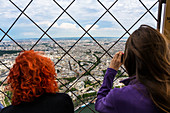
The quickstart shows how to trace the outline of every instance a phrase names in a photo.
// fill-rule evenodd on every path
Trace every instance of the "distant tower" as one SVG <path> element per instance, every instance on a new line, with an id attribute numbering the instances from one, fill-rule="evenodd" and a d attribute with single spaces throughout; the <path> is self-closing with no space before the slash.
<path id="1" fill-rule="evenodd" d="M 70 70 L 72 71 L 72 67 L 70 61 L 68 61 Z"/>
<path id="2" fill-rule="evenodd" d="M 53 45 L 53 48 L 55 48 L 55 42 Z"/>

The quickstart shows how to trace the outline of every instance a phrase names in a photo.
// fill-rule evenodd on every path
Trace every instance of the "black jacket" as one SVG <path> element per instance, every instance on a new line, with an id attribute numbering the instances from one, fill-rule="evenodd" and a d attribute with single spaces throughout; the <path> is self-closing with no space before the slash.
<path id="1" fill-rule="evenodd" d="M 18 105 L 11 105 L 3 109 L 2 109 L 1 113 L 74 113 L 74 107 L 71 99 L 67 94 L 61 93 L 58 93 L 54 94 L 44 94 L 41 96 L 37 98 L 32 102 L 24 102 Z"/>

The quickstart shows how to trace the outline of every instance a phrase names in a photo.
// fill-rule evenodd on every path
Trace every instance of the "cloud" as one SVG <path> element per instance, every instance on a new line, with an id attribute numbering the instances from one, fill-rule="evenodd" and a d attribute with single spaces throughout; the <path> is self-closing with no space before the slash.
<path id="1" fill-rule="evenodd" d="M 75 2 L 68 8 L 67 12 L 78 22 L 87 30 L 106 10 L 102 7 L 98 1 L 94 0 L 75 0 Z M 36 23 L 42 27 L 42 26 L 49 27 L 54 21 L 63 11 L 63 10 L 54 3 L 53 0 L 34 0 L 30 5 L 25 12 L 29 17 L 33 19 Z M 110 10 L 110 11 L 126 29 L 129 29 L 136 21 L 146 10 L 138 0 L 118 0 L 118 1 Z M 1 0 L 0 9 L 0 27 L 6 29 L 14 22 L 17 17 L 21 12 L 14 6 L 8 1 L 4 0 Z M 120 26 L 114 18 L 108 13 L 105 14 L 103 18 L 101 18 L 99 22 L 90 30 L 93 31 L 102 31 L 102 29 L 108 33 L 108 34 L 112 34 L 107 31 L 113 31 L 110 29 L 119 30 L 116 32 L 119 32 Z M 65 29 L 65 32 L 70 29 L 79 31 L 82 28 L 79 28 L 77 24 L 65 13 L 64 13 L 53 26 L 55 28 L 61 29 Z M 16 26 L 20 26 L 20 29 L 24 29 L 27 27 L 31 27 L 30 23 L 26 21 L 21 21 L 20 18 L 16 24 Z M 13 0 L 14 3 L 22 9 L 29 3 L 29 1 L 21 0 Z M 152 17 L 148 16 L 143 16 L 146 18 L 142 20 L 142 23 L 146 23 L 150 25 L 155 25 L 156 22 Z M 71 0 L 56 0 L 64 9 L 73 1 Z M 149 8 L 158 0 L 142 0 L 143 3 Z M 108 8 L 113 4 L 115 0 L 99 0 Z M 157 18 L 157 7 L 159 6 L 155 6 L 152 11 L 156 16 Z M 109 23 L 107 27 L 104 23 L 99 25 L 97 24 L 101 22 L 102 23 L 102 22 Z M 60 35 L 60 31 L 59 33 L 56 35 Z M 98 32 L 99 33 L 95 35 L 99 34 L 104 35 Z M 23 14 L 22 17 L 24 16 L 26 18 Z"/>
<path id="2" fill-rule="evenodd" d="M 59 24 L 55 23 L 53 26 L 54 28 L 63 29 L 77 29 L 76 24 L 68 23 L 63 23 Z"/>
<path id="3" fill-rule="evenodd" d="M 48 21 L 41 21 L 36 23 L 39 25 L 41 25 L 50 26 L 52 23 Z"/>
<path id="4" fill-rule="evenodd" d="M 59 28 L 66 29 L 76 29 L 76 24 L 66 23 L 62 23 L 59 27 L 58 25 Z"/>
<path id="5" fill-rule="evenodd" d="M 90 30 L 89 33 L 94 37 L 120 37 L 126 32 L 121 28 L 100 28 L 96 30 Z M 128 36 L 127 34 L 126 37 Z"/>
<path id="6" fill-rule="evenodd" d="M 97 30 L 98 27 L 99 29 L 99 25 L 95 25 L 90 29 L 93 30 Z M 93 25 L 86 25 L 85 28 L 87 30 Z"/>

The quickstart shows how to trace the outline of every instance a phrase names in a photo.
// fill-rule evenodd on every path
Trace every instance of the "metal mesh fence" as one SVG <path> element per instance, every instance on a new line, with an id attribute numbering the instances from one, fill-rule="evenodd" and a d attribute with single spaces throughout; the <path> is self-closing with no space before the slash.
<path id="1" fill-rule="evenodd" d="M 16 57 L 20 51 L 29 50 L 45 51 L 46 56 L 51 58 L 55 64 L 56 70 L 59 76 L 55 79 L 58 81 L 60 92 L 64 92 L 69 94 L 72 97 L 76 112 L 86 112 L 84 111 L 92 112 L 96 112 L 92 106 L 96 98 L 96 94 L 100 86 L 101 86 L 103 77 L 107 67 L 113 55 L 117 51 L 123 51 L 126 40 L 126 37 L 128 37 L 134 29 L 138 27 L 143 18 L 147 15 L 151 17 L 149 21 L 155 21 L 151 23 L 157 23 L 156 14 L 151 11 L 155 7 L 157 13 L 158 0 L 156 0 L 151 3 L 152 5 L 149 6 L 145 4 L 146 1 L 138 0 L 135 1 L 145 10 L 139 16 L 133 15 L 136 20 L 130 23 L 125 23 L 120 21 L 117 14 L 111 11 L 111 10 L 115 5 L 119 5 L 119 0 L 110 1 L 108 5 L 104 4 L 108 1 L 97 0 L 95 1 L 99 6 L 103 8 L 103 11 L 95 21 L 87 28 L 79 22 L 79 18 L 74 17 L 68 10 L 75 7 L 72 7 L 76 1 L 76 0 L 66 2 L 68 3 L 66 7 L 62 6 L 59 1 L 55 0 L 47 2 L 53 2 L 53 5 L 59 9 L 61 13 L 55 17 L 54 21 L 45 28 L 41 26 L 40 22 L 35 21 L 32 17 L 27 14 L 26 12 L 34 1 L 35 0 L 30 0 L 26 5 L 21 3 L 19 5 L 12 0 L 9 0 L 10 4 L 17 9 L 17 13 L 20 13 L 14 20 L 10 26 L 7 29 L 0 27 L 0 43 L 1 53 L 0 64 L 1 68 L 0 71 L 1 103 L 6 106 L 11 105 L 11 93 L 5 89 L 7 76 L 9 71 L 13 64 Z M 74 22 L 77 27 L 81 30 L 80 36 L 73 39 L 68 39 L 68 40 L 61 38 L 60 40 L 53 37 L 50 31 L 55 25 L 65 14 L 70 21 Z M 109 15 L 109 19 L 113 20 L 113 22 L 117 24 L 122 31 L 122 35 L 115 38 L 104 39 L 93 36 L 93 32 L 97 24 L 101 22 L 105 15 Z M 26 40 L 23 36 L 23 40 L 14 39 L 14 35 L 10 35 L 17 22 L 23 17 L 33 25 L 41 34 L 39 38 Z M 113 81 L 117 81 L 118 77 L 126 77 L 125 68 L 121 67 L 116 79 Z M 87 8 L 94 4 L 89 4 L 89 6 L 86 6 Z M 37 3 L 33 5 L 38 5 Z M 7 24 L 5 22 L 4 26 Z M 120 10 L 120 14 L 122 13 Z"/>

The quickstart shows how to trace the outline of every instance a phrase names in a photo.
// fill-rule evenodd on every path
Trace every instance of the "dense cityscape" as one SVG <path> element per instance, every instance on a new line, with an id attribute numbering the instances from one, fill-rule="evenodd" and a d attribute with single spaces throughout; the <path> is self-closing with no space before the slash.
<path id="1" fill-rule="evenodd" d="M 73 47 L 72 47 L 77 40 L 72 39 L 64 40 L 57 40 L 56 42 L 61 45 L 62 49 L 55 43 L 49 39 L 44 39 L 40 40 L 40 42 L 36 44 L 33 50 L 38 51 L 43 51 L 45 56 L 50 58 L 54 62 L 56 70 L 57 76 L 57 80 L 60 92 L 64 92 L 70 95 L 73 101 L 76 110 L 83 105 L 90 103 L 88 102 L 94 103 L 96 95 L 102 83 L 105 71 L 109 65 L 111 58 L 107 53 L 103 56 L 102 55 L 106 52 L 102 49 L 106 50 L 114 44 L 117 38 L 98 38 L 97 40 L 100 45 L 103 46 L 103 49 L 94 41 L 89 39 L 85 39 L 81 40 Z M 0 59 L 7 67 L 11 68 L 14 63 L 15 59 L 19 53 L 19 52 L 23 50 L 12 41 L 8 40 L 4 40 L 0 45 Z M 117 51 L 124 51 L 124 47 L 125 45 L 126 39 L 121 39 L 108 53 L 113 56 Z M 37 39 L 31 39 L 27 40 L 16 40 L 25 50 L 29 50 L 35 43 Z M 0 79 L 1 83 L 7 76 L 9 71 L 4 65 L 0 64 Z M 6 106 L 10 104 L 10 102 L 1 92 L 0 99 L 1 103 Z M 118 82 L 123 79 L 127 76 L 126 73 L 124 75 L 114 82 L 114 87 L 121 87 L 124 85 Z M 1 90 L 5 92 L 5 87 L 6 83 L 4 82 L 1 86 Z M 117 74 L 121 74 L 124 70 L 120 69 Z M 65 56 L 65 51 L 68 51 L 71 47 L 71 50 Z M 103 57 L 100 59 L 101 56 Z"/>

